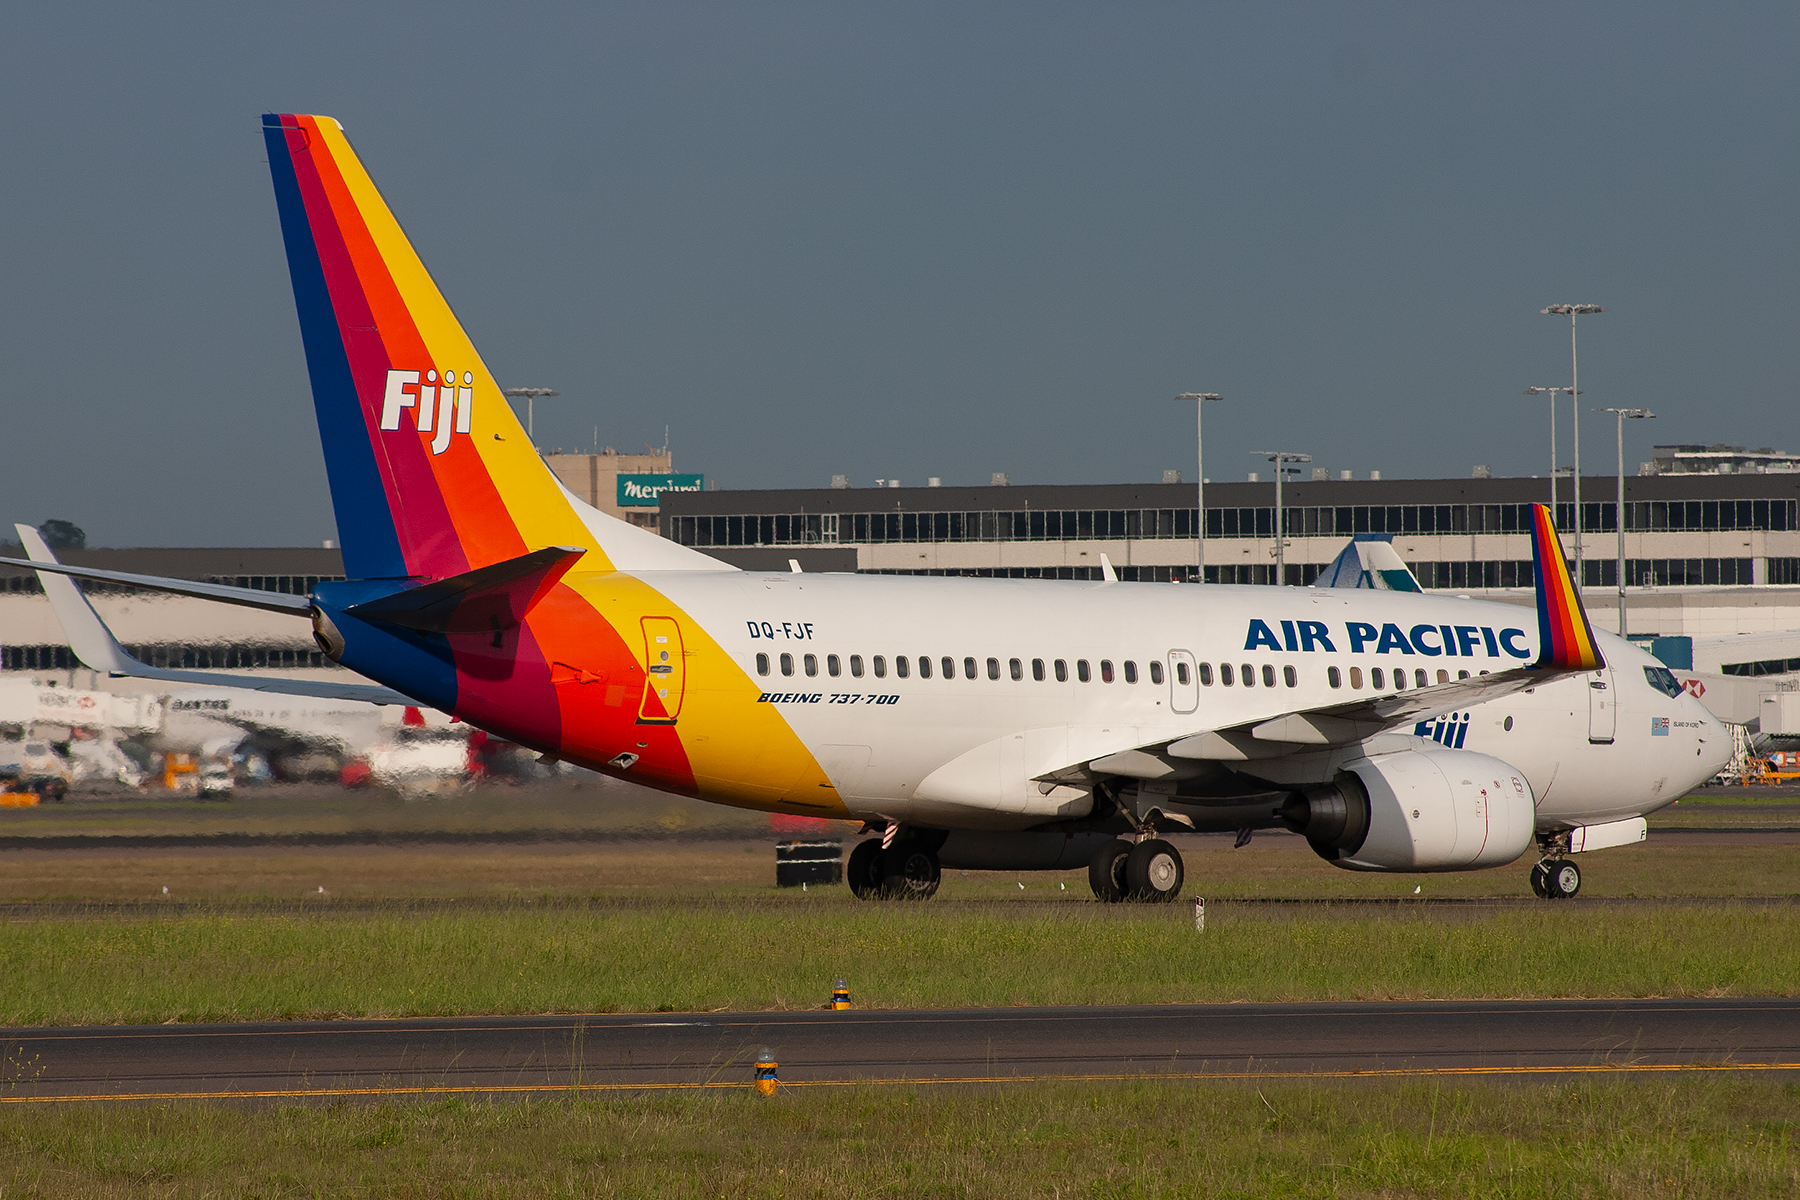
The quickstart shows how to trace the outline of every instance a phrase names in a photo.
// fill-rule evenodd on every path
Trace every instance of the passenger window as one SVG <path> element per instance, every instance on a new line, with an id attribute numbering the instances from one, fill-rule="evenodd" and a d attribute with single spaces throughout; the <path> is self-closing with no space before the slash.
<path id="1" fill-rule="evenodd" d="M 1137 666 L 1134 661 L 1127 660 L 1123 664 L 1123 673 L 1124 681 L 1128 684 L 1135 684 L 1138 680 Z"/>
<path id="2" fill-rule="evenodd" d="M 1340 670 L 1337 666 L 1329 666 L 1327 669 L 1327 678 L 1328 686 L 1333 689 L 1339 689 L 1342 685 L 1342 678 Z"/>
<path id="3" fill-rule="evenodd" d="M 759 652 L 756 656 L 756 668 L 759 676 L 767 676 L 770 672 L 770 664 L 768 654 Z"/>
<path id="4" fill-rule="evenodd" d="M 1178 662 L 1176 665 L 1176 676 L 1178 683 L 1182 686 L 1186 686 L 1190 683 L 1188 665 L 1184 662 Z"/>
<path id="5" fill-rule="evenodd" d="M 1161 685 L 1164 680 L 1163 668 L 1161 662 L 1154 661 L 1149 664 L 1150 679 L 1153 684 Z"/>
<path id="6" fill-rule="evenodd" d="M 1214 678 L 1211 663 L 1200 663 L 1198 666 L 1198 675 L 1201 685 L 1209 687 L 1213 685 Z"/>
<path id="7" fill-rule="evenodd" d="M 1421 688 L 1429 686 L 1429 678 L 1426 671 L 1423 668 L 1415 670 L 1415 686 Z"/>
<path id="8" fill-rule="evenodd" d="M 1297 670 L 1292 666 L 1283 666 L 1283 674 L 1285 685 L 1290 688 L 1297 688 Z"/>
<path id="9" fill-rule="evenodd" d="M 832 677 L 838 677 L 841 673 L 841 664 L 838 656 L 834 654 L 827 656 L 826 662 L 828 674 Z"/>
<path id="10" fill-rule="evenodd" d="M 1057 659 L 1054 663 L 1054 667 L 1055 677 L 1057 682 L 1066 682 L 1068 679 L 1068 674 L 1067 665 L 1065 660 Z"/>
<path id="11" fill-rule="evenodd" d="M 1114 669 L 1111 660 L 1101 660 L 1100 665 L 1100 678 L 1103 683 L 1110 683 L 1114 681 Z"/>
<path id="12" fill-rule="evenodd" d="M 1370 672 L 1371 686 L 1376 689 L 1385 689 L 1385 676 L 1383 668 L 1376 668 L 1372 668 Z"/>
<path id="13" fill-rule="evenodd" d="M 815 677 L 818 672 L 818 665 L 817 656 L 809 653 L 803 656 L 803 662 L 805 674 L 809 677 Z"/>
<path id="14" fill-rule="evenodd" d="M 998 680 L 1000 677 L 1000 666 L 998 658 L 987 658 L 987 672 L 989 680 Z"/>
<path id="15" fill-rule="evenodd" d="M 1450 681 L 1449 671 L 1440 668 L 1436 673 L 1436 679 L 1438 683 L 1446 683 Z"/>
<path id="16" fill-rule="evenodd" d="M 1275 687 L 1275 670 L 1273 665 L 1265 664 L 1262 668 L 1262 674 L 1263 686 L 1270 688 Z"/>
<path id="17" fill-rule="evenodd" d="M 1457 677 L 1459 679 L 1466 679 L 1470 677 L 1470 672 L 1467 670 L 1459 670 Z"/>
<path id="18" fill-rule="evenodd" d="M 1243 687 L 1254 687 L 1256 679 L 1254 666 L 1250 664 L 1243 664 L 1240 669 L 1240 678 Z"/>
<path id="19" fill-rule="evenodd" d="M 851 676 L 855 678 L 862 678 L 864 671 L 863 661 L 860 655 L 851 655 L 849 661 Z"/>
<path id="20" fill-rule="evenodd" d="M 942 677 L 947 680 L 956 678 L 956 673 L 954 660 L 946 656 L 941 659 L 942 673 Z"/>
<path id="21" fill-rule="evenodd" d="M 1222 685 L 1228 687 L 1233 686 L 1235 682 L 1235 677 L 1232 665 L 1228 663 L 1220 663 L 1219 668 L 1220 680 Z"/>
<path id="22" fill-rule="evenodd" d="M 905 656 L 896 656 L 894 664 L 897 678 L 908 678 L 910 667 L 910 660 Z"/>
<path id="23" fill-rule="evenodd" d="M 1032 676 L 1035 681 L 1041 682 L 1045 680 L 1045 667 L 1044 660 L 1034 658 L 1032 661 Z"/>
<path id="24" fill-rule="evenodd" d="M 920 656 L 918 659 L 918 674 L 921 679 L 927 679 L 931 677 L 932 671 L 932 664 L 929 656 Z"/>
<path id="25" fill-rule="evenodd" d="M 1077 660 L 1077 675 L 1078 681 L 1085 683 L 1090 681 L 1090 670 L 1088 661 L 1084 659 L 1082 660 Z"/>
<path id="26" fill-rule="evenodd" d="M 1020 681 L 1023 677 L 1022 661 L 1016 657 L 1009 660 L 1009 666 L 1010 678 L 1014 681 Z"/>
<path id="27" fill-rule="evenodd" d="M 783 676 L 792 676 L 794 673 L 794 661 L 791 653 L 782 653 L 780 656 L 780 662 L 781 672 Z"/>
<path id="28" fill-rule="evenodd" d="M 875 678 L 886 678 L 886 661 L 885 656 L 873 656 L 872 663 L 873 673 Z"/>
<path id="29" fill-rule="evenodd" d="M 965 657 L 964 662 L 964 669 L 965 677 L 972 680 L 976 678 L 978 674 L 976 660 L 972 657 Z M 997 676 L 997 669 L 995 673 Z"/>
<path id="30" fill-rule="evenodd" d="M 1363 676 L 1361 668 L 1352 666 L 1349 670 L 1350 687 L 1360 690 L 1363 685 Z"/>

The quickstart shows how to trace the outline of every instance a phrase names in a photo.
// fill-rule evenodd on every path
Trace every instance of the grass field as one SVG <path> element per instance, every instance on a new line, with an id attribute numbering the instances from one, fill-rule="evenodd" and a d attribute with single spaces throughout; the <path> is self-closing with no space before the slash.
<path id="1" fill-rule="evenodd" d="M 1093 1083 L 969 1090 L 904 1089 L 790 1090 L 770 1099 L 740 1094 L 496 1104 L 450 1103 L 253 1110 L 200 1106 L 10 1109 L 0 1113 L 0 1196 L 381 1195 L 385 1196 L 816 1197 L 1404 1197 L 1615 1198 L 1637 1200 L 1787 1197 L 1800 1192 L 1799 1088 L 1760 1077 L 1686 1077 L 1629 1084 L 1603 1081 L 1515 1085 Z"/>
<path id="2" fill-rule="evenodd" d="M 1800 909 L 1786 905 L 1579 906 L 1539 904 L 1488 908 L 1214 906 L 1202 935 L 1181 908 L 1004 902 L 901 906 L 859 904 L 834 894 L 807 901 L 559 904 L 409 910 L 380 905 L 340 912 L 259 911 L 12 921 L 0 926 L 0 1025 L 547 1012 L 755 1010 L 819 1006 L 835 977 L 847 977 L 861 1005 L 916 1007 L 1399 998 L 1789 995 L 1800 993 Z"/>

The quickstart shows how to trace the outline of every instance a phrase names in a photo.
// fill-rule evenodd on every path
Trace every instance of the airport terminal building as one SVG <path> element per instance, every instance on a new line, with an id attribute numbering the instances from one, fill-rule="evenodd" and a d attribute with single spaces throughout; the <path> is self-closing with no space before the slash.
<path id="1" fill-rule="evenodd" d="M 1123 581 L 1192 581 L 1197 564 L 1195 490 L 1191 483 L 665 491 L 658 506 L 629 514 L 667 537 L 749 569 L 826 571 L 1087 580 L 1102 578 L 1102 555 Z M 1632 635 L 1707 636 L 1800 629 L 1800 472 L 1769 470 L 1764 473 L 1668 473 L 1627 478 L 1623 513 Z M 1386 534 L 1424 587 L 1531 604 L 1530 504 L 1548 500 L 1549 480 L 1526 478 L 1312 480 L 1284 485 L 1285 583 L 1305 586 L 1358 534 Z M 311 641 L 307 623 L 283 615 L 90 585 L 96 605 L 126 645 L 154 664 L 198 668 L 329 668 Z M 317 581 L 342 577 L 341 556 L 330 548 L 182 549 L 77 550 L 67 560 L 127 572 L 170 575 L 303 594 Z M 1214 583 L 1275 583 L 1275 486 L 1266 481 L 1206 484 L 1205 578 Z M 0 567 L 0 669 L 65 672 L 75 664 L 30 571 Z M 1597 626 L 1616 630 L 1617 522 L 1614 478 L 1582 480 L 1585 600 Z M 1560 481 L 1559 527 L 1574 525 L 1567 478 Z M 583 461 L 558 474 L 599 470 Z"/>

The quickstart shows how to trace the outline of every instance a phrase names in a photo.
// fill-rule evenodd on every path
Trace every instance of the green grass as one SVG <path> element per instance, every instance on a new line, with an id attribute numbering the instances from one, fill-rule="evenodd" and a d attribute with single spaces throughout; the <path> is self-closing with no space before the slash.
<path id="1" fill-rule="evenodd" d="M 284 1196 L 907 1197 L 1035 1198 L 1274 1197 L 1751 1198 L 1792 1196 L 1800 1186 L 1795 1121 L 1800 1095 L 1794 1086 L 1763 1078 L 1709 1077 L 1657 1081 L 1445 1086 L 1434 1083 L 1195 1085 L 1152 1081 L 970 1089 L 792 1090 L 770 1099 L 740 1094 L 522 1103 L 342 1106 L 261 1110 L 199 1105 L 0 1110 L 0 1196 Z"/>
<path id="2" fill-rule="evenodd" d="M 793 903 L 519 907 L 476 911 L 244 914 L 16 921 L 0 927 L 0 1025 L 507 1013 L 803 1008 L 821 1005 L 835 976 L 847 977 L 860 1005 L 881 1007 L 1261 1001 L 1373 998 L 1781 995 L 1800 994 L 1800 913 L 1787 906 L 1590 907 L 1537 905 L 1493 909 L 1309 908 L 1296 913 L 1215 905 L 1201 935 L 1183 909 L 1068 904 L 864 905 L 834 896 Z"/>

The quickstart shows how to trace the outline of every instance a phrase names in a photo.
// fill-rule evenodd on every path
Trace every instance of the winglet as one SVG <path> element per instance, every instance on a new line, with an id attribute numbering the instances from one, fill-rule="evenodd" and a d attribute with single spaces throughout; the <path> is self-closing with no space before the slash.
<path id="1" fill-rule="evenodd" d="M 1564 556 L 1548 507 L 1535 503 L 1532 507 L 1534 567 L 1537 607 L 1540 630 L 1540 655 L 1532 667 L 1572 671 L 1597 670 L 1605 665 Z"/>

